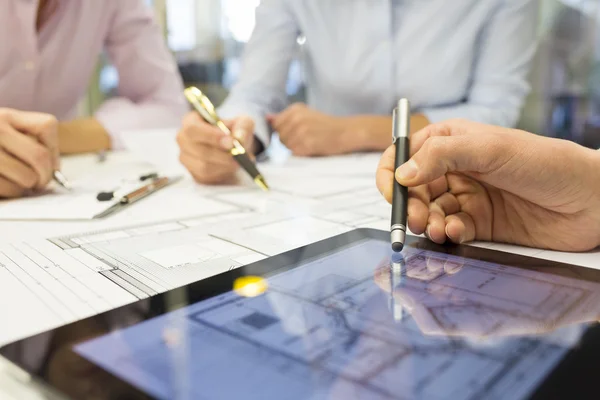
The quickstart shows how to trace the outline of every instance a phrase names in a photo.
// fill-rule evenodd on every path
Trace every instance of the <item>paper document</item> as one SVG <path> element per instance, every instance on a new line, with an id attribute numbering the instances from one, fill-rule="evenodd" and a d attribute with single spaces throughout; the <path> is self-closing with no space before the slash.
<path id="1" fill-rule="evenodd" d="M 108 212 L 113 211 L 120 202 L 121 198 L 150 183 L 152 181 L 141 181 L 140 177 L 156 172 L 151 165 L 140 163 L 129 165 L 126 169 L 118 168 L 100 168 L 83 177 L 71 181 L 72 187 L 71 191 L 62 188 L 55 184 L 51 185 L 48 190 L 42 193 L 18 199 L 8 200 L 0 202 L 0 220 L 88 220 L 100 217 Z M 115 193 L 114 199 L 100 202 L 97 197 L 100 192 Z M 179 178 L 168 178 L 173 182 Z"/>
<path id="2" fill-rule="evenodd" d="M 81 250 L 76 249 L 65 251 L 46 240 L 0 246 L 0 305 L 0 319 L 2 326 L 0 333 L 0 345 L 14 340 L 84 318 L 136 301 L 138 298 L 114 283 L 101 273 L 110 268 L 99 269 L 97 259 L 81 254 Z"/>
<path id="3" fill-rule="evenodd" d="M 143 130 L 136 130 L 124 132 L 120 137 L 124 146 L 133 157 L 140 161 L 151 163 L 166 173 L 173 174 L 184 174 L 188 171 L 179 163 L 179 148 L 176 140 L 177 132 L 177 128 L 167 129 Z"/>
<path id="4" fill-rule="evenodd" d="M 0 345 L 109 310 L 243 265 L 264 259 L 267 255 L 211 236 L 207 231 L 208 227 L 231 221 L 230 217 L 244 218 L 245 213 L 205 216 L 205 224 L 198 225 L 201 217 L 190 220 L 190 227 L 183 221 L 128 228 L 97 233 L 84 234 L 68 237 L 0 245 L 0 305 L 0 318 L 3 328 L 0 332 Z"/>

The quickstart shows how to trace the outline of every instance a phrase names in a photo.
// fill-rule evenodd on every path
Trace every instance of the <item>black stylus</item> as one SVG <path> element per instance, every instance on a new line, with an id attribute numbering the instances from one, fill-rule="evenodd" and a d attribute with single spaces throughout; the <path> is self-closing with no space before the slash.
<path id="1" fill-rule="evenodd" d="M 410 102 L 406 99 L 401 99 L 394 110 L 393 117 L 393 142 L 395 146 L 395 170 L 410 159 L 409 142 L 410 118 Z M 400 184 L 394 178 L 393 185 L 393 192 L 391 222 L 391 241 L 393 251 L 398 252 L 403 250 L 406 235 L 407 225 L 407 217 L 408 189 Z"/>

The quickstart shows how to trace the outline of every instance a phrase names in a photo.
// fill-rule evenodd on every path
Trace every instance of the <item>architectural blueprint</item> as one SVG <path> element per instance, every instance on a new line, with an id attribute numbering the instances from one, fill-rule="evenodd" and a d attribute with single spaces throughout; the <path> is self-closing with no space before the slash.
<path id="1" fill-rule="evenodd" d="M 188 179 L 160 192 L 147 203 L 142 202 L 126 212 L 132 221 L 142 220 L 142 214 L 155 213 L 155 223 L 112 228 L 63 236 L 0 245 L 0 304 L 18 302 L 32 317 L 26 320 L 19 318 L 20 312 L 7 307 L 0 308 L 0 316 L 8 327 L 0 332 L 0 343 L 4 343 L 114 308 L 275 254 L 362 226 L 386 229 L 389 206 L 379 198 L 372 177 L 379 156 L 371 154 L 316 160 L 310 169 L 304 159 L 291 159 L 285 166 L 275 163 L 261 167 L 273 189 L 266 194 L 250 183 L 236 186 L 201 187 Z M 348 199 L 354 192 L 372 205 L 366 215 L 361 206 L 353 209 Z M 152 210 L 147 207 L 155 203 L 169 210 Z M 255 231 L 256 241 L 242 240 Z M 380 216 L 370 214 L 376 209 L 381 209 Z M 166 221 L 161 215 L 169 215 Z"/>

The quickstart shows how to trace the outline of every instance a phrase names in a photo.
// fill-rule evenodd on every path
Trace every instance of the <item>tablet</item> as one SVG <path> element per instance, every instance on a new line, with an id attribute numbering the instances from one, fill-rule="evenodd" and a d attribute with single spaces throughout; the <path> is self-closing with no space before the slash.
<path id="1" fill-rule="evenodd" d="M 11 362 L 14 377 L 35 381 L 49 394 L 71 398 L 116 399 L 345 399 L 454 399 L 599 398 L 598 367 L 600 360 L 600 335 L 596 322 L 600 313 L 600 271 L 468 246 L 441 246 L 410 236 L 401 255 L 392 254 L 387 231 L 356 230 L 161 294 L 157 296 L 20 341 L 0 349 L 0 354 Z"/>

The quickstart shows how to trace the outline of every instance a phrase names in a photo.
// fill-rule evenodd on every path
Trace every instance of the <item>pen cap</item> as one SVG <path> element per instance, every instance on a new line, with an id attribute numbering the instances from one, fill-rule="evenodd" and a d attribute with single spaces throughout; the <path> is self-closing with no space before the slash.
<path id="1" fill-rule="evenodd" d="M 401 137 L 409 137 L 410 127 L 410 102 L 404 98 L 399 100 L 397 107 L 394 111 L 394 128 L 393 130 L 394 140 Z"/>

